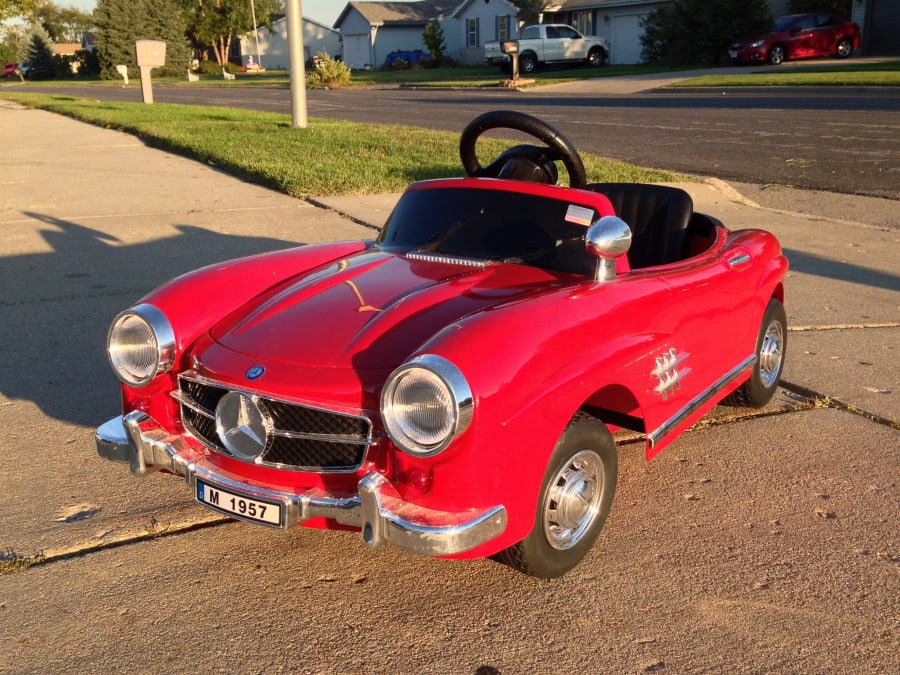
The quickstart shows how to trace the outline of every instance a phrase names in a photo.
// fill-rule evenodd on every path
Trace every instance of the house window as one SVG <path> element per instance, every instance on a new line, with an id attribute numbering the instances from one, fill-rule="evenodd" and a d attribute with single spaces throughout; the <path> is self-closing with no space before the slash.
<path id="1" fill-rule="evenodd" d="M 479 47 L 479 20 L 477 16 L 466 20 L 466 47 Z"/>
<path id="2" fill-rule="evenodd" d="M 510 37 L 510 16 L 496 16 L 496 39 L 500 41 L 508 40 Z"/>
<path id="3" fill-rule="evenodd" d="M 593 18 L 593 11 L 583 11 L 575 13 L 573 24 L 578 31 L 584 35 L 594 35 Z"/>

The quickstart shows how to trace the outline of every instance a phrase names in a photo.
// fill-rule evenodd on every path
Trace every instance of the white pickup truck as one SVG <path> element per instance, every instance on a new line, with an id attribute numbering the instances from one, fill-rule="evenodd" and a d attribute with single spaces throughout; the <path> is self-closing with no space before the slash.
<path id="1" fill-rule="evenodd" d="M 603 38 L 584 36 L 572 27 L 564 24 L 538 24 L 526 26 L 520 31 L 519 44 L 519 71 L 524 74 L 533 73 L 541 64 L 558 63 L 581 63 L 591 66 L 600 66 L 607 62 L 609 51 L 608 41 Z M 506 72 L 511 68 L 510 57 L 503 52 L 500 41 L 492 41 L 484 44 L 485 61 L 490 64 L 498 65 Z"/>

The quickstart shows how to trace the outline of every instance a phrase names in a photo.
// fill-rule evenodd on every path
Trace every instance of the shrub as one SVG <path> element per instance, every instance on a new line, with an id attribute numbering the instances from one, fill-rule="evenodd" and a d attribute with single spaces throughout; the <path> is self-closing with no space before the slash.
<path id="1" fill-rule="evenodd" d="M 662 63 L 670 65 L 708 65 L 727 60 L 727 46 L 735 37 L 763 29 L 772 20 L 768 0 L 674 0 L 671 4 L 660 7 L 649 14 L 642 22 L 644 32 L 641 37 L 643 61 L 654 63 Z"/>
<path id="2" fill-rule="evenodd" d="M 319 87 L 338 88 L 346 85 L 350 82 L 351 76 L 350 68 L 344 63 L 333 59 L 325 52 L 320 52 L 313 61 L 314 65 L 307 74 L 307 86 L 314 87 Z"/>

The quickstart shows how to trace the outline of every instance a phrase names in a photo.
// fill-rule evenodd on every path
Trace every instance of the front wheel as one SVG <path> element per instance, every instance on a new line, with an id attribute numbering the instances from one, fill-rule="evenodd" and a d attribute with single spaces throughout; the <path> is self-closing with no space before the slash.
<path id="1" fill-rule="evenodd" d="M 846 58 L 850 56 L 852 52 L 852 41 L 848 38 L 842 38 L 837 44 L 835 54 L 837 58 Z"/>
<path id="2" fill-rule="evenodd" d="M 787 335 L 787 324 L 785 310 L 780 302 L 773 298 L 769 303 L 762 322 L 756 345 L 756 361 L 749 379 L 725 399 L 726 404 L 749 407 L 762 407 L 770 401 L 780 381 L 784 363 Z"/>
<path id="3" fill-rule="evenodd" d="M 587 59 L 587 65 L 590 67 L 601 67 L 606 61 L 606 53 L 601 48 L 594 48 L 589 53 Z"/>
<path id="4" fill-rule="evenodd" d="M 550 459 L 542 485 L 533 530 L 525 539 L 498 554 L 500 561 L 528 575 L 544 578 L 554 578 L 563 575 L 577 565 L 590 550 L 603 527 L 611 507 L 617 482 L 617 455 L 614 441 L 605 425 L 593 419 L 580 419 L 571 423 L 562 434 Z"/>
<path id="5" fill-rule="evenodd" d="M 768 60 L 771 65 L 780 65 L 786 60 L 786 52 L 784 46 L 780 45 L 774 45 L 770 51 L 768 56 Z"/>

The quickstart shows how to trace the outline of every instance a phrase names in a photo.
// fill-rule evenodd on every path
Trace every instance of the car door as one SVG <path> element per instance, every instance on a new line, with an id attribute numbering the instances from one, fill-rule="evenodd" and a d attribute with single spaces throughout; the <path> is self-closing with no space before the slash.
<path id="1" fill-rule="evenodd" d="M 655 309 L 654 324 L 666 328 L 668 338 L 654 345 L 647 366 L 649 404 L 645 409 L 648 439 L 648 456 L 655 454 L 676 436 L 678 431 L 690 424 L 712 406 L 714 393 L 738 372 L 742 372 L 752 361 L 758 329 L 758 300 L 747 289 L 756 286 L 758 273 L 750 255 L 739 246 L 725 246 L 712 256 L 693 259 L 681 264 L 660 269 L 658 276 L 667 287 Z"/>
<path id="2" fill-rule="evenodd" d="M 813 31 L 813 40 L 811 45 L 813 52 L 810 56 L 828 56 L 834 54 L 838 37 L 838 28 L 832 16 L 823 14 L 824 15 L 817 15 L 817 26 Z"/>
<path id="3" fill-rule="evenodd" d="M 584 51 L 583 39 L 579 33 L 573 29 L 568 27 L 562 27 L 560 30 L 560 48 L 561 52 L 560 57 L 563 60 L 578 60 L 586 55 Z"/>
<path id="4" fill-rule="evenodd" d="M 808 15 L 800 18 L 794 25 L 791 30 L 790 44 L 788 52 L 791 58 L 805 58 L 816 54 L 815 45 L 817 22 L 816 15 Z"/>

